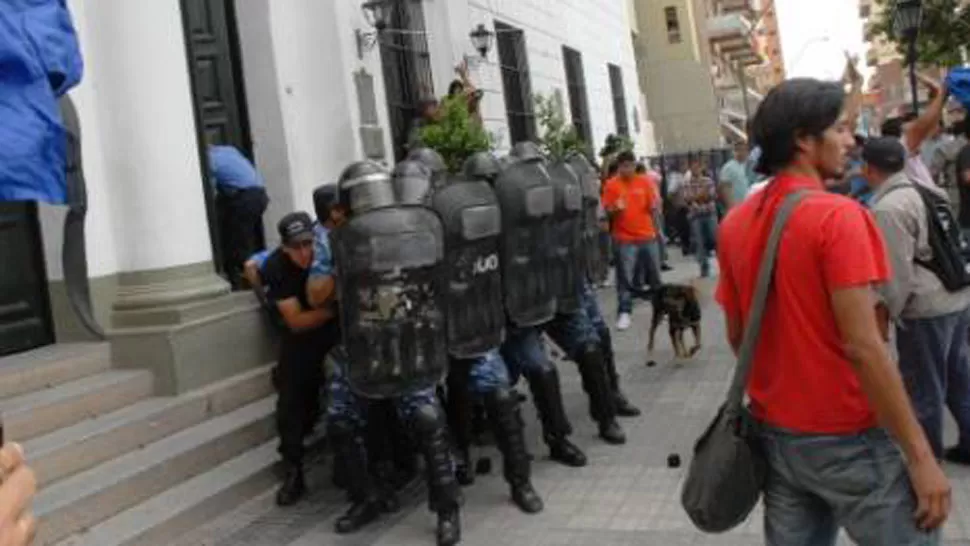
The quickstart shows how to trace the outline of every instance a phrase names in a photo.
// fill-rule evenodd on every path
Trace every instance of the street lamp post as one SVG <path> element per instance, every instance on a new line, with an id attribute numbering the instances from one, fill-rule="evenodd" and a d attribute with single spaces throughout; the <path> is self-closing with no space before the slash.
<path id="1" fill-rule="evenodd" d="M 916 71 L 917 55 L 917 40 L 922 21 L 923 9 L 921 0 L 896 0 L 893 22 L 894 32 L 898 40 L 906 40 L 907 46 L 907 60 L 909 64 L 911 88 L 914 114 L 918 114 L 919 108 L 918 87 Z"/>

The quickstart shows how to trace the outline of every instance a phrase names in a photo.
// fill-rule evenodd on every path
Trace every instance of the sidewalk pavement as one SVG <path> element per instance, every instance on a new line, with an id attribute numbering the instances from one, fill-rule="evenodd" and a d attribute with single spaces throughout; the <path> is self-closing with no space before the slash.
<path id="1" fill-rule="evenodd" d="M 545 511 L 532 517 L 519 512 L 510 501 L 495 448 L 479 448 L 473 456 L 490 456 L 494 465 L 491 475 L 479 476 L 474 486 L 464 489 L 463 546 L 519 546 L 612 545 L 663 546 L 710 545 L 743 546 L 763 544 L 760 507 L 743 526 L 725 535 L 707 536 L 694 529 L 679 505 L 679 493 L 693 442 L 713 416 L 724 395 L 735 361 L 726 344 L 722 316 L 711 296 L 715 280 L 696 280 L 698 265 L 683 259 L 664 277 L 666 282 L 696 282 L 703 292 L 703 350 L 690 361 L 675 361 L 665 326 L 659 332 L 653 367 L 647 367 L 646 342 L 651 310 L 648 303 L 638 303 L 630 330 L 613 334 L 623 386 L 629 398 L 643 410 L 642 417 L 621 421 L 629 437 L 626 446 L 611 447 L 596 439 L 596 428 L 587 415 L 587 403 L 574 364 L 561 362 L 564 398 L 575 429 L 573 440 L 589 455 L 589 466 L 577 470 L 549 462 L 531 400 L 522 405 L 531 452 L 537 457 L 533 466 L 533 482 L 545 501 Z M 339 536 L 332 531 L 334 521 L 346 507 L 344 496 L 331 485 L 329 462 L 322 462 L 308 474 L 311 496 L 297 506 L 285 509 L 274 507 L 274 491 L 268 491 L 180 541 L 179 545 L 238 546 L 428 546 L 434 544 L 434 516 L 427 510 L 423 485 L 416 484 L 400 494 L 404 508 L 355 535 Z M 954 484 L 954 511 L 943 533 L 946 546 L 970 545 L 970 470 L 951 466 L 946 469 Z M 600 290 L 601 307 L 612 325 L 615 318 L 615 289 Z M 677 469 L 667 468 L 667 458 L 670 453 L 678 453 L 684 463 Z M 956 438 L 952 423 L 948 424 L 948 439 Z"/>

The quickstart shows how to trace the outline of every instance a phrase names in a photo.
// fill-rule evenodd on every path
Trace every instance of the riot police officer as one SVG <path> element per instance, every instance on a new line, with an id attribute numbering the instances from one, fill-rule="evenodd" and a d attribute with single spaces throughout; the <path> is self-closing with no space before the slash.
<path id="1" fill-rule="evenodd" d="M 624 444 L 626 437 L 616 419 L 616 410 L 609 384 L 605 360 L 600 349 L 600 338 L 580 305 L 582 252 L 582 192 L 579 179 L 567 163 L 559 161 L 547 167 L 537 146 L 529 141 L 514 145 L 511 155 L 518 161 L 522 175 L 538 180 L 544 176 L 548 181 L 549 204 L 545 206 L 549 213 L 549 230 L 545 244 L 535 250 L 545 253 L 546 263 L 544 269 L 548 286 L 554 297 L 555 315 L 542 323 L 547 333 L 578 365 L 584 390 L 589 397 L 591 418 L 598 424 L 600 438 L 611 444 Z M 540 185 L 530 191 L 531 204 L 535 204 Z M 523 169 L 532 164 L 531 170 Z"/>
<path id="2" fill-rule="evenodd" d="M 552 318 L 555 311 L 555 300 L 546 278 L 546 256 L 549 231 L 548 218 L 552 209 L 552 195 L 537 163 L 533 162 L 516 167 L 513 161 L 506 170 L 491 153 L 483 152 L 470 157 L 465 165 L 465 174 L 470 179 L 486 181 L 494 187 L 502 210 L 502 232 L 499 261 L 502 274 L 504 307 L 507 317 L 506 338 L 499 351 L 512 377 L 524 375 L 528 382 L 543 430 L 543 437 L 550 450 L 550 458 L 569 466 L 584 466 L 587 462 L 586 455 L 567 438 L 573 431 L 565 412 L 558 373 L 554 364 L 548 359 L 538 326 Z M 540 287 L 535 291 L 529 291 L 528 286 Z"/>
<path id="3" fill-rule="evenodd" d="M 430 203 L 443 222 L 445 237 L 446 308 L 449 352 L 451 359 L 448 394 L 449 418 L 455 425 L 452 432 L 458 446 L 460 465 L 468 467 L 468 421 L 459 417 L 470 405 L 468 395 L 470 391 L 482 398 L 498 446 L 504 461 L 504 475 L 510 487 L 512 500 L 525 513 L 537 513 L 543 509 L 543 502 L 530 483 L 531 463 L 526 447 L 517 396 L 511 391 L 507 370 L 498 349 L 502 342 L 505 320 L 499 250 L 502 217 L 494 191 L 487 183 L 455 177 L 448 180 L 434 192 Z M 397 179 L 398 196 L 418 194 L 401 187 L 407 182 L 422 188 L 421 181 Z"/>
<path id="4" fill-rule="evenodd" d="M 338 183 L 341 204 L 349 211 L 349 220 L 332 235 L 345 352 L 330 385 L 331 403 L 327 413 L 328 429 L 337 451 L 347 466 L 351 507 L 335 524 L 339 533 L 353 532 L 378 517 L 381 511 L 380 492 L 367 470 L 367 453 L 361 436 L 367 419 L 363 410 L 365 399 L 392 399 L 402 421 L 408 425 L 425 457 L 431 509 L 438 514 L 437 544 L 449 546 L 460 542 L 460 488 L 455 478 L 444 415 L 433 390 L 447 366 L 441 279 L 443 240 L 441 224 L 434 212 L 421 206 L 402 206 L 397 201 L 389 174 L 379 165 L 368 161 L 349 165 Z"/>
<path id="5" fill-rule="evenodd" d="M 580 304 L 587 317 L 598 333 L 600 341 L 600 348 L 606 363 L 611 392 L 617 415 L 624 417 L 635 417 L 640 415 L 640 410 L 629 401 L 622 391 L 617 370 L 611 332 L 602 314 L 593 286 L 605 279 L 608 274 L 609 263 L 603 257 L 608 253 L 601 248 L 603 240 L 600 236 L 600 183 L 598 174 L 587 158 L 581 153 L 573 153 L 568 159 L 569 164 L 581 182 L 583 198 L 582 242 L 583 250 L 583 287 L 580 296 Z"/>

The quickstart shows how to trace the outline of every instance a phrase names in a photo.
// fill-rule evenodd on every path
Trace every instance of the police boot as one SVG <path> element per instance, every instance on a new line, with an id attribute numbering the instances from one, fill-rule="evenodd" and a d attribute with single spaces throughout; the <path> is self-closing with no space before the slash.
<path id="1" fill-rule="evenodd" d="M 458 508 L 454 508 L 438 511 L 438 517 L 436 535 L 436 540 L 437 546 L 453 546 L 457 544 L 461 541 L 461 535 L 460 512 Z"/>
<path id="2" fill-rule="evenodd" d="M 474 484 L 475 480 L 475 474 L 471 464 L 471 457 L 468 449 L 463 449 L 459 447 L 454 450 L 455 471 L 456 479 L 461 486 L 469 486 Z"/>
<path id="3" fill-rule="evenodd" d="M 382 510 L 387 513 L 393 513 L 399 511 L 401 507 L 396 491 L 396 484 L 397 472 L 395 467 L 393 461 L 382 461 L 377 464 L 374 473 L 377 483 L 377 489 L 379 490 L 380 502 Z"/>
<path id="4" fill-rule="evenodd" d="M 544 507 L 542 500 L 531 484 L 530 477 L 530 457 L 525 444 L 522 419 L 519 411 L 517 398 L 507 388 L 500 388 L 488 394 L 485 398 L 486 408 L 492 423 L 497 444 L 503 456 L 504 477 L 510 486 L 512 499 L 523 512 L 533 514 L 542 511 Z"/>
<path id="5" fill-rule="evenodd" d="M 440 544 L 456 544 L 460 538 L 460 526 L 457 514 L 461 501 L 461 489 L 455 477 L 452 465 L 450 445 L 448 439 L 444 417 L 437 405 L 425 405 L 418 409 L 413 416 L 413 427 L 425 457 L 429 494 L 429 508 L 439 514 L 438 540 Z"/>
<path id="6" fill-rule="evenodd" d="M 565 465 L 575 467 L 581 467 L 587 465 L 587 460 L 582 451 L 568 440 L 568 436 L 573 432 L 564 409 L 558 373 L 555 367 L 551 366 L 545 369 L 529 371 L 526 375 L 543 430 L 544 439 L 550 450 L 550 458 Z"/>
<path id="7" fill-rule="evenodd" d="M 373 483 L 367 465 L 366 453 L 361 444 L 362 439 L 358 439 L 352 430 L 344 426 L 331 424 L 328 428 L 328 433 L 332 441 L 336 453 L 344 462 L 344 470 L 348 487 L 348 492 L 352 503 L 350 507 L 335 523 L 335 531 L 339 534 L 353 533 L 379 517 L 383 509 L 377 489 Z"/>
<path id="8" fill-rule="evenodd" d="M 467 486 L 474 484 L 475 475 L 471 466 L 469 449 L 471 444 L 472 428 L 472 416 L 473 400 L 468 387 L 470 378 L 468 361 L 452 359 L 447 377 L 448 392 L 445 401 L 445 412 L 447 417 L 448 427 L 454 449 L 455 471 L 456 477 L 460 485 Z"/>
<path id="9" fill-rule="evenodd" d="M 619 377 L 616 365 L 611 336 L 609 329 L 606 328 L 599 332 L 601 340 L 600 347 L 606 363 L 610 387 L 612 394 L 616 414 L 621 417 L 636 417 L 641 415 L 641 411 L 629 401 L 620 388 L 619 381 Z"/>
<path id="10" fill-rule="evenodd" d="M 284 477 L 281 486 L 277 492 L 276 501 L 277 505 L 282 507 L 291 506 L 295 504 L 305 495 L 306 491 L 304 476 L 302 465 L 289 462 L 285 464 Z"/>
<path id="11" fill-rule="evenodd" d="M 606 368 L 606 364 L 598 346 L 590 344 L 584 349 L 577 359 L 583 387 L 589 398 L 590 404 L 590 415 L 599 425 L 599 436 L 608 443 L 616 445 L 626 443 L 626 436 L 616 420 L 616 415 Z"/>

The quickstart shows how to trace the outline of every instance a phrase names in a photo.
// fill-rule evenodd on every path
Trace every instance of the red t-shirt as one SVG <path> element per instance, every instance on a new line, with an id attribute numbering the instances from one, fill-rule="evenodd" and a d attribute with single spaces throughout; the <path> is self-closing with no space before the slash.
<path id="1" fill-rule="evenodd" d="M 653 222 L 653 209 L 657 203 L 658 195 L 654 182 L 647 175 L 638 175 L 627 181 L 616 177 L 607 180 L 603 193 L 603 206 L 607 209 L 613 208 L 622 200 L 625 206 L 623 210 L 617 213 L 612 222 L 614 238 L 623 242 L 645 242 L 656 238 L 656 229 Z"/>
<path id="2" fill-rule="evenodd" d="M 773 426 L 810 434 L 851 434 L 876 426 L 875 416 L 844 351 L 829 298 L 833 290 L 884 283 L 890 274 L 884 241 L 871 215 L 853 200 L 824 191 L 820 180 L 780 175 L 765 190 L 732 209 L 721 224 L 718 237 L 718 257 L 721 274 L 715 297 L 729 316 L 748 317 L 761 260 L 776 213 L 786 195 L 799 188 L 818 190 L 805 197 L 790 217 L 781 240 L 772 287 L 768 298 L 748 389 L 755 417 Z"/>

